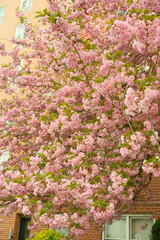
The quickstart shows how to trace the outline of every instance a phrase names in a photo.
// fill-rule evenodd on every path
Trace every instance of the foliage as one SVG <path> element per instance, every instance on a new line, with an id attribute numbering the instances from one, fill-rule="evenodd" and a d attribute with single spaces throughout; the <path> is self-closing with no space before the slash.
<path id="1" fill-rule="evenodd" d="M 38 233 L 35 233 L 34 239 L 33 237 L 32 240 L 61 240 L 63 237 L 60 233 L 51 229 L 47 230 L 44 230 Z"/>
<path id="2" fill-rule="evenodd" d="M 150 240 L 159 240 L 160 238 L 160 219 L 157 219 L 153 225 L 151 231 L 151 233 Z"/>
<path id="3" fill-rule="evenodd" d="M 33 26 L 24 21 L 24 16 L 22 12 L 17 12 L 26 29 L 27 38 L 22 40 L 12 39 L 15 47 L 8 53 L 4 46 L 0 44 L 0 54 L 4 57 L 8 55 L 13 58 L 10 64 L 0 67 L 0 77 L 1 89 L 5 90 L 11 97 L 1 102 L 0 107 L 0 149 L 10 152 L 9 160 L 0 166 L 0 188 L 1 214 L 9 215 L 20 208 L 24 215 L 32 215 L 42 223 L 54 229 L 69 228 L 69 235 L 81 235 L 89 226 L 89 221 L 94 221 L 99 228 L 105 221 L 111 222 L 119 218 L 123 213 L 128 211 L 139 198 L 142 190 L 148 192 L 147 187 L 153 177 L 160 176 L 159 140 L 160 120 L 160 58 L 159 54 L 160 46 L 160 20 L 159 15 L 160 9 L 159 0 L 136 0 L 132 1 L 124 0 L 86 0 L 76 0 L 72 3 L 68 0 L 63 1 L 49 0 L 49 8 L 37 13 L 43 26 Z M 24 62 L 23 68 L 19 69 L 20 59 Z M 38 225 L 36 220 L 32 228 Z"/>

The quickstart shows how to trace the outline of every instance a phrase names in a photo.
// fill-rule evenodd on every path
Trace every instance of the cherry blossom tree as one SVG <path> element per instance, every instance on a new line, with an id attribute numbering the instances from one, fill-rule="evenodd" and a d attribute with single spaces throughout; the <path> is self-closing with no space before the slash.
<path id="1" fill-rule="evenodd" d="M 1 154 L 4 150 L 9 152 L 9 160 L 0 165 L 0 196 L 1 206 L 0 213 L 9 216 L 19 208 L 24 215 L 32 215 L 34 219 L 31 229 L 36 227 L 39 221 L 51 228 L 68 228 L 70 235 L 81 235 L 89 226 L 89 221 L 95 221 L 99 229 L 106 220 L 110 223 L 114 220 L 119 219 L 122 214 L 128 212 L 136 201 L 140 199 L 142 190 L 148 192 L 148 185 L 153 177 L 160 177 L 160 160 L 159 155 L 160 143 L 160 93 L 160 5 L 159 0 L 76 0 L 72 2 L 68 0 L 48 0 L 49 8 L 37 13 L 41 23 L 34 27 L 26 22 L 22 12 L 16 11 L 25 28 L 27 37 L 22 40 L 12 39 L 14 47 L 10 52 L 6 51 L 4 46 L 0 44 L 0 54 L 4 57 L 8 55 L 13 59 L 8 65 L 0 66 L 0 88 L 13 97 L 2 100 L 0 106 L 0 144 Z M 18 67 L 23 59 L 23 68 Z"/>

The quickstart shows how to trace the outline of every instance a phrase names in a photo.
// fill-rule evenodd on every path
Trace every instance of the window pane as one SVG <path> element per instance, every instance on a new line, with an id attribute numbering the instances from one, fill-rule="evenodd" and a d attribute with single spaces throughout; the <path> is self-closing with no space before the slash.
<path id="1" fill-rule="evenodd" d="M 26 0 L 24 1 L 23 1 L 22 5 L 22 9 L 26 8 L 27 4 L 27 0 Z"/>
<path id="2" fill-rule="evenodd" d="M 1 25 L 3 21 L 3 17 L 0 17 L 0 23 Z"/>
<path id="3" fill-rule="evenodd" d="M 61 228 L 60 231 L 61 234 L 65 236 L 69 235 L 68 234 L 68 229 L 65 229 Z"/>
<path id="4" fill-rule="evenodd" d="M 7 150 L 3 150 L 3 152 L 1 156 L 0 157 L 0 164 L 3 162 L 8 160 L 9 156 L 9 151 Z"/>
<path id="5" fill-rule="evenodd" d="M 18 240 L 25 240 L 29 237 L 30 231 L 28 229 L 28 225 L 31 220 L 31 218 L 21 217 L 20 221 L 19 234 Z"/>
<path id="6" fill-rule="evenodd" d="M 3 20 L 4 12 L 5 8 L 5 4 L 4 6 L 0 7 L 0 24 L 2 24 Z"/>
<path id="7" fill-rule="evenodd" d="M 124 217 L 122 217 L 120 221 L 116 221 L 114 222 L 110 225 L 106 224 L 105 238 L 108 239 L 112 239 L 125 240 L 126 238 L 126 218 Z"/>
<path id="8" fill-rule="evenodd" d="M 21 3 L 21 10 L 25 11 L 23 12 L 28 12 L 31 8 L 33 0 L 23 0 Z"/>
<path id="9" fill-rule="evenodd" d="M 0 17 L 3 17 L 4 15 L 4 13 L 5 5 L 1 7 L 0 8 Z"/>
<path id="10" fill-rule="evenodd" d="M 141 218 L 132 217 L 131 220 L 131 240 L 147 240 L 151 239 L 149 237 L 152 225 L 153 225 L 153 220 L 149 219 L 149 216 L 148 218 L 142 217 Z M 143 229 L 140 228 L 142 227 Z"/>
<path id="11" fill-rule="evenodd" d="M 29 0 L 28 4 L 29 6 L 32 5 L 33 0 Z"/>
<path id="12" fill-rule="evenodd" d="M 19 24 L 16 29 L 16 33 L 15 37 L 19 40 L 23 38 L 24 30 L 24 28 L 22 24 Z"/>

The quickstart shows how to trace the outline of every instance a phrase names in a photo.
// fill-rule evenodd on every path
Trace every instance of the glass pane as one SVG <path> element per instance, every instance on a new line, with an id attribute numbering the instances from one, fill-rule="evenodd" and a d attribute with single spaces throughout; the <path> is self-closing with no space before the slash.
<path id="1" fill-rule="evenodd" d="M 4 16 L 4 12 L 5 6 L 1 7 L 0 8 L 0 17 L 3 17 Z"/>
<path id="2" fill-rule="evenodd" d="M 53 229 L 53 230 L 61 233 L 62 235 L 67 236 L 68 234 L 68 229 L 65 229 L 61 228 L 59 229 Z"/>
<path id="3" fill-rule="evenodd" d="M 18 240 L 25 240 L 29 237 L 30 231 L 28 229 L 28 225 L 31 220 L 31 218 L 29 218 L 21 217 L 19 231 L 19 235 Z"/>
<path id="4" fill-rule="evenodd" d="M 4 150 L 1 156 L 0 157 L 0 164 L 3 162 L 8 160 L 9 156 L 9 151 L 8 150 Z"/>
<path id="5" fill-rule="evenodd" d="M 140 218 L 133 217 L 132 219 L 131 217 L 131 240 L 147 240 L 151 239 L 149 237 L 152 225 L 153 225 L 153 220 L 148 217 L 145 218 L 141 217 L 143 218 L 138 217 Z"/>
<path id="6" fill-rule="evenodd" d="M 33 0 L 29 0 L 28 4 L 29 6 L 32 5 Z"/>
<path id="7" fill-rule="evenodd" d="M 65 236 L 69 235 L 68 234 L 68 230 L 66 229 L 61 228 L 60 231 L 61 234 Z"/>
<path id="8" fill-rule="evenodd" d="M 3 17 L 0 17 L 0 23 L 1 25 L 3 21 Z"/>
<path id="9" fill-rule="evenodd" d="M 112 239 L 125 240 L 126 238 L 126 218 L 124 217 L 122 217 L 120 221 L 116 221 L 114 222 L 110 225 L 106 224 L 105 228 L 106 228 L 105 234 L 105 238 L 108 239 Z"/>
<path id="10" fill-rule="evenodd" d="M 24 1 L 23 1 L 22 5 L 22 9 L 26 8 L 27 4 L 27 0 L 26 0 Z"/>
<path id="11" fill-rule="evenodd" d="M 0 24 L 4 23 L 3 22 L 3 18 L 4 14 L 5 6 L 1 7 L 0 8 Z"/>
<path id="12" fill-rule="evenodd" d="M 16 31 L 16 38 L 19 40 L 23 38 L 24 29 L 22 25 L 23 24 L 19 25 L 18 24 Z"/>

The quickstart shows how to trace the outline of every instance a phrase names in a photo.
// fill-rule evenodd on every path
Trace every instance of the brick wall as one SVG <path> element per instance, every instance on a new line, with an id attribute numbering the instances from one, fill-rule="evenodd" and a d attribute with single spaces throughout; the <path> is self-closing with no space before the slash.
<path id="1" fill-rule="evenodd" d="M 135 204 L 134 208 L 132 209 L 132 213 L 138 213 L 151 214 L 155 215 L 155 218 L 160 218 L 160 178 L 153 178 L 151 182 L 148 187 L 148 191 L 152 192 L 151 193 L 151 195 L 149 199 L 147 201 L 147 194 L 143 194 L 142 192 L 142 200 Z"/>
<path id="2" fill-rule="evenodd" d="M 2 231 L 0 234 L 0 240 L 8 240 L 9 232 L 10 229 L 12 229 L 12 236 L 13 236 L 12 240 L 18 240 L 19 233 L 20 221 L 20 220 L 23 215 L 18 212 L 13 214 L 11 214 L 13 215 L 9 218 L 4 217 L 4 222 L 2 223 L 0 223 L 0 228 Z M 49 229 L 47 228 L 49 227 L 41 225 L 39 226 L 38 226 L 36 230 L 35 231 L 35 232 L 39 232 L 45 229 Z"/>
<path id="3" fill-rule="evenodd" d="M 77 238 L 77 240 L 100 240 L 102 239 L 102 235 L 101 230 L 100 232 L 98 228 L 97 230 L 95 223 L 90 223 L 90 227 L 85 233 L 82 237 Z"/>
<path id="4" fill-rule="evenodd" d="M 8 240 L 9 231 L 10 227 L 14 233 L 14 230 L 17 222 L 16 219 L 16 213 L 13 213 L 15 214 L 11 214 L 13 215 L 9 218 L 4 217 L 4 222 L 2 223 L 0 223 L 0 229 L 2 229 L 2 233 L 0 233 L 0 240 Z M 18 238 L 15 239 L 15 238 L 12 239 L 17 240 Z"/>

